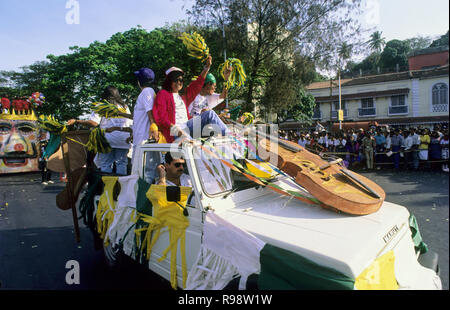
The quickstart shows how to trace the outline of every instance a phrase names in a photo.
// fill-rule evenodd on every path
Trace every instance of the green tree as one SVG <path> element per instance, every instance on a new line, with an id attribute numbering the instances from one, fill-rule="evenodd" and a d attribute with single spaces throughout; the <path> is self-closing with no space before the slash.
<path id="1" fill-rule="evenodd" d="M 421 49 L 423 49 L 428 48 L 432 41 L 433 40 L 429 37 L 428 37 L 419 36 L 415 37 L 404 40 L 404 42 L 408 44 L 411 51 Z"/>
<path id="2" fill-rule="evenodd" d="M 381 45 L 375 42 L 380 42 L 381 32 L 374 32 L 371 37 L 371 40 L 368 41 L 369 45 L 374 51 L 365 58 L 365 59 L 358 63 L 351 63 L 347 71 L 356 72 L 360 70 L 367 72 L 376 73 L 377 68 L 384 69 L 390 71 L 396 68 L 397 64 L 399 65 L 400 69 L 406 69 L 408 66 L 408 54 L 413 50 L 426 48 L 430 45 L 431 39 L 428 37 L 418 36 L 403 40 L 391 40 L 386 44 L 381 52 L 379 48 Z"/>
<path id="3" fill-rule="evenodd" d="M 232 51 L 230 56 L 238 57 L 243 61 L 247 74 L 245 97 L 246 104 L 243 110 L 252 111 L 255 103 L 265 93 L 265 89 L 270 81 L 280 62 L 291 63 L 294 52 L 299 48 L 303 56 L 309 56 L 317 63 L 326 65 L 333 47 L 342 40 L 345 35 L 351 33 L 356 38 L 357 29 L 354 17 L 350 13 L 355 13 L 359 7 L 360 1 L 352 1 L 338 0 L 330 1 L 308 0 L 197 0 L 189 13 L 196 23 L 218 28 L 225 27 L 227 51 Z"/>
<path id="4" fill-rule="evenodd" d="M 429 47 L 434 47 L 449 46 L 449 31 L 447 31 L 447 33 L 443 35 L 439 38 L 435 40 L 431 43 Z"/>
<path id="5" fill-rule="evenodd" d="M 385 39 L 386 38 L 382 37 L 382 32 L 378 31 L 376 31 L 371 34 L 371 38 L 370 39 L 367 43 L 368 43 L 370 48 L 375 52 L 376 52 L 380 53 L 383 49 L 386 43 Z"/>
<path id="6" fill-rule="evenodd" d="M 292 105 L 290 105 L 288 109 L 280 111 L 277 115 L 277 120 L 278 124 L 282 123 L 290 119 L 297 121 L 306 123 L 311 124 L 311 119 L 313 115 L 315 105 L 316 105 L 314 97 L 310 94 L 308 94 L 302 89 L 297 89 L 296 99 Z"/>
<path id="7" fill-rule="evenodd" d="M 47 55 L 47 61 L 37 63 L 22 68 L 22 72 L 15 72 L 9 73 L 9 77 L 16 87 L 29 95 L 35 91 L 43 92 L 46 97 L 46 104 L 40 113 L 51 114 L 62 120 L 79 117 L 83 113 L 89 112 L 89 104 L 98 99 L 104 88 L 109 85 L 117 87 L 125 100 L 132 108 L 139 91 L 133 72 L 143 67 L 149 67 L 155 72 L 156 78 L 155 85 L 161 85 L 165 77 L 165 71 L 173 65 L 184 69 L 188 80 L 199 73 L 203 65 L 197 60 L 187 56 L 186 49 L 178 37 L 184 31 L 188 31 L 193 27 L 183 24 L 177 24 L 148 32 L 140 27 L 134 28 L 122 33 L 116 33 L 104 43 L 96 41 L 86 47 L 75 46 L 70 48 L 70 53 L 61 56 Z"/>
<path id="8" fill-rule="evenodd" d="M 266 85 L 265 92 L 262 97 L 260 103 L 263 108 L 263 112 L 267 112 L 267 116 L 271 113 L 277 113 L 277 122 L 282 122 L 289 118 L 292 118 L 297 121 L 310 120 L 313 114 L 314 108 L 314 97 L 307 95 L 304 90 L 302 81 L 297 77 L 300 77 L 299 72 L 303 69 L 299 66 L 295 68 L 284 62 L 280 62 L 274 69 L 273 75 Z M 300 59 L 297 64 L 303 63 Z"/>
<path id="9" fill-rule="evenodd" d="M 410 46 L 407 41 L 395 40 L 390 40 L 386 45 L 380 57 L 380 64 L 382 68 L 395 68 L 397 64 L 401 67 L 408 67 L 408 55 L 411 50 Z"/>

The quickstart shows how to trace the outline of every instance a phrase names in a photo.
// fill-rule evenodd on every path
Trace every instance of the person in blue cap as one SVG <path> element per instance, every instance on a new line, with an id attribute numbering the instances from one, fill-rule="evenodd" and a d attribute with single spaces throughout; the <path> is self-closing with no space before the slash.
<path id="1" fill-rule="evenodd" d="M 133 72 L 137 79 L 137 84 L 141 91 L 137 99 L 134 109 L 133 115 L 122 115 L 133 119 L 133 126 L 132 130 L 133 134 L 133 154 L 135 154 L 136 147 L 144 141 L 154 138 L 157 142 L 159 138 L 157 131 L 150 131 L 150 127 L 154 122 L 152 111 L 156 94 L 153 88 L 153 83 L 155 79 L 155 74 L 150 68 L 141 68 L 140 70 Z"/>

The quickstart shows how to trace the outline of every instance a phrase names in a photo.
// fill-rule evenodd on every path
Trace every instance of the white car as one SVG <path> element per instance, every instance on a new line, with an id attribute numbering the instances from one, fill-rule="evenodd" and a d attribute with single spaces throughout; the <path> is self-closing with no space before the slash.
<path id="1" fill-rule="evenodd" d="M 405 207 L 385 201 L 378 211 L 369 215 L 357 216 L 334 212 L 281 194 L 253 182 L 224 165 L 220 165 L 220 159 L 208 156 L 199 144 L 186 143 L 182 145 L 146 143 L 139 146 L 134 157 L 132 176 L 123 177 L 136 183 L 127 190 L 129 195 L 136 197 L 138 191 L 136 179 L 144 180 L 149 184 L 155 183 L 157 165 L 163 161 L 163 153 L 175 150 L 184 157 L 186 164 L 185 171 L 192 181 L 192 192 L 187 200 L 186 213 L 189 224 L 185 231 L 185 253 L 178 248 L 176 262 L 176 285 L 180 288 L 194 289 L 223 288 L 233 278 L 241 275 L 240 288 L 245 288 L 253 281 L 252 285 L 264 289 L 442 289 L 441 281 L 438 275 L 437 255 L 430 250 L 425 254 L 420 255 L 417 230 L 413 218 Z M 132 219 L 137 215 L 136 206 L 122 203 L 112 209 L 114 220 L 107 233 L 109 245 L 106 249 L 107 257 L 112 258 L 118 250 L 136 259 L 136 237 Z M 150 259 L 144 262 L 148 268 L 165 279 L 174 282 L 174 267 L 169 255 L 160 261 L 169 245 L 169 231 L 163 231 L 152 249 Z M 215 271 L 215 280 L 208 280 L 208 268 L 205 264 L 206 242 L 217 242 L 216 252 L 218 256 L 226 260 L 234 274 L 230 276 L 224 272 L 222 276 Z M 311 198 L 308 192 L 287 175 L 278 174 L 272 181 L 286 191 L 291 190 Z M 232 152 L 236 142 L 228 138 L 210 138 L 207 144 Z M 222 239 L 211 235 L 223 228 Z M 213 174 L 209 165 L 217 165 Z M 214 250 L 214 244 L 207 247 Z M 213 223 L 210 219 L 219 220 Z M 246 249 L 247 240 L 250 246 Z M 216 216 L 208 218 L 208 214 Z"/>

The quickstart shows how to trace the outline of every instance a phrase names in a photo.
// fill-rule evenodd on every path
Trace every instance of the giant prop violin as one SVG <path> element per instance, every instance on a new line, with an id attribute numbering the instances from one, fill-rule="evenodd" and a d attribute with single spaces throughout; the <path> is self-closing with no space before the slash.
<path id="1" fill-rule="evenodd" d="M 281 140 L 258 130 L 252 128 L 257 137 L 258 147 L 263 149 L 267 152 L 257 152 L 263 161 L 267 161 L 274 156 L 278 158 L 277 163 L 277 167 L 293 178 L 295 182 L 303 187 L 313 196 L 326 205 L 345 213 L 357 215 L 363 215 L 375 212 L 380 208 L 385 198 L 385 192 L 378 184 L 365 177 L 349 170 L 341 165 L 341 160 L 328 161 L 297 144 L 289 141 Z M 242 125 L 231 120 L 228 120 L 229 123 L 243 127 Z M 274 144 L 278 142 L 278 146 Z"/>

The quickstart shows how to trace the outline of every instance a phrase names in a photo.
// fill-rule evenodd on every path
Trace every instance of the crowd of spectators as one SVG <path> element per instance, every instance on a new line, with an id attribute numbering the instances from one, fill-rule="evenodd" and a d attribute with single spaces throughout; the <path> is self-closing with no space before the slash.
<path id="1" fill-rule="evenodd" d="M 307 131 L 293 130 L 279 130 L 280 139 L 292 141 L 318 154 L 326 154 L 341 157 L 344 161 L 344 165 L 350 168 L 360 166 L 364 169 L 382 169 L 386 168 L 418 170 L 423 169 L 441 170 L 448 172 L 449 147 L 448 126 L 435 125 L 432 130 L 423 127 L 397 128 L 375 127 L 366 130 L 358 128 L 333 132 L 328 131 L 318 122 L 315 128 Z"/>

